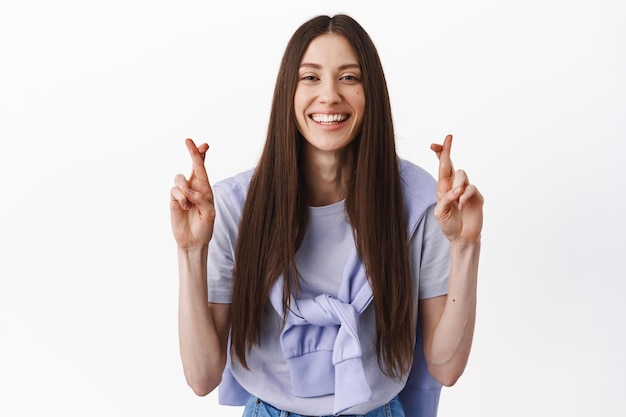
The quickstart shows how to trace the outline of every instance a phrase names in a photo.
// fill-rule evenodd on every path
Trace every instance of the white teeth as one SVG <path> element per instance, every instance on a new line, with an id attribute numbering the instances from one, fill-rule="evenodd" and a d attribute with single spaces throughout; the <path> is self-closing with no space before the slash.
<path id="1" fill-rule="evenodd" d="M 348 118 L 347 114 L 314 114 L 311 116 L 314 121 L 318 123 L 334 123 L 341 122 L 347 119 Z"/>

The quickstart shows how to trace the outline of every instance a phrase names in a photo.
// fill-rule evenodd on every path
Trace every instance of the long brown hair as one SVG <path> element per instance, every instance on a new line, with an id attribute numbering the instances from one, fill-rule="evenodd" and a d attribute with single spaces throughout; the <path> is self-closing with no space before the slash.
<path id="1" fill-rule="evenodd" d="M 284 277 L 284 312 L 288 309 L 289 294 L 297 289 L 299 279 L 294 258 L 304 236 L 307 223 L 307 209 L 302 192 L 302 178 L 299 168 L 299 143 L 301 139 L 295 122 L 294 99 L 301 60 L 311 41 L 319 35 L 333 33 L 344 36 L 354 48 L 360 64 L 365 95 L 365 109 L 361 132 L 353 141 L 356 162 L 352 188 L 346 199 L 346 208 L 359 254 L 365 266 L 374 296 L 377 338 L 376 344 L 379 366 L 385 373 L 396 377 L 408 372 L 412 362 L 415 330 L 410 319 L 414 303 L 408 256 L 408 248 L 403 201 L 389 97 L 382 67 L 376 48 L 365 30 L 351 17 L 344 15 L 315 17 L 299 27 L 289 41 L 278 72 L 265 146 L 251 181 L 242 214 L 235 257 L 232 306 L 231 347 L 235 357 L 247 368 L 246 354 L 254 344 L 260 341 L 260 323 L 272 287 L 281 273 Z"/>

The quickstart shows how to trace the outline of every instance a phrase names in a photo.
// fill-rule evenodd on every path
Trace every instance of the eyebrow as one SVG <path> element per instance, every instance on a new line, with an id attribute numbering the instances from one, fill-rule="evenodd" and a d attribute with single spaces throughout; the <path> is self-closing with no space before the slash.
<path id="1" fill-rule="evenodd" d="M 300 67 L 304 67 L 317 69 L 321 69 L 323 67 L 319 64 L 313 63 L 302 63 Z M 345 64 L 341 66 L 337 69 L 342 70 L 354 68 L 360 69 L 360 68 L 359 64 Z"/>

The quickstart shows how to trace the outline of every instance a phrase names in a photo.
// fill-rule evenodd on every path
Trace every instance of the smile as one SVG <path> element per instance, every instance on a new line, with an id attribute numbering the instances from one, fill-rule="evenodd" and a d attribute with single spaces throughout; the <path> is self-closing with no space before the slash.
<path id="1" fill-rule="evenodd" d="M 344 113 L 340 114 L 323 114 L 318 113 L 310 115 L 311 119 L 317 123 L 330 125 L 331 124 L 335 124 L 340 123 L 348 119 L 349 115 Z"/>

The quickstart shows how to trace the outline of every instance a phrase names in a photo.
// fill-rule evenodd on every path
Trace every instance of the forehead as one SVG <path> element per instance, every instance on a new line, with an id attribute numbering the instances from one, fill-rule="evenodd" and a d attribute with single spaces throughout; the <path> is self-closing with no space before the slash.
<path id="1" fill-rule="evenodd" d="M 324 66 L 340 66 L 350 64 L 359 64 L 358 58 L 353 48 L 346 38 L 341 35 L 331 33 L 327 33 L 314 38 L 309 45 L 303 56 L 301 64 L 314 64 Z"/>

